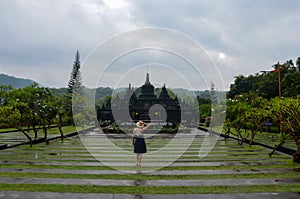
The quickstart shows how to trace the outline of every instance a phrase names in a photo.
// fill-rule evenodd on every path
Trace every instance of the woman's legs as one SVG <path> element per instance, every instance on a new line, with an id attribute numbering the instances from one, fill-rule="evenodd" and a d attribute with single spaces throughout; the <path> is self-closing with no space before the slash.
<path id="1" fill-rule="evenodd" d="M 142 155 L 142 153 L 139 154 L 138 165 L 141 165 Z"/>
<path id="2" fill-rule="evenodd" d="M 136 156 L 136 164 L 138 167 L 139 163 L 139 153 L 137 153 Z"/>
<path id="3" fill-rule="evenodd" d="M 139 166 L 141 165 L 142 153 L 137 153 L 136 156 L 136 165 Z"/>

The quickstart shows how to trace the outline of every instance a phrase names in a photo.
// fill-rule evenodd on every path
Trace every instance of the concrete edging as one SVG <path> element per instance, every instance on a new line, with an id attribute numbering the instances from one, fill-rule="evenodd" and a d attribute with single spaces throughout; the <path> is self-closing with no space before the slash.
<path id="1" fill-rule="evenodd" d="M 92 127 L 78 131 L 76 131 L 65 135 L 63 136 L 67 138 L 69 137 L 73 137 L 79 135 L 80 133 L 84 133 L 86 131 L 92 130 L 98 127 L 96 126 L 94 126 Z M 25 142 L 9 146 L 6 144 L 4 144 L 0 145 L 0 151 L 3 150 L 11 148 L 15 148 L 16 147 L 25 145 L 29 145 L 31 143 L 28 141 L 26 142 Z M 43 138 L 38 138 L 40 139 L 34 140 L 33 139 L 32 144 L 37 144 L 42 143 L 46 140 Z M 61 138 L 61 136 L 54 136 L 56 137 L 49 138 L 48 141 L 56 140 L 57 139 Z"/>
<path id="2" fill-rule="evenodd" d="M 242 140 L 232 136 L 227 135 L 214 131 L 201 127 L 198 127 L 198 129 L 206 132 L 209 132 L 222 137 L 224 138 L 228 138 L 244 142 L 245 143 L 250 144 L 251 141 L 247 139 Z M 296 151 L 296 150 L 285 147 L 280 147 L 275 151 L 278 151 L 292 156 Z M 273 147 L 256 141 L 252 141 L 253 146 L 254 145 L 258 145 L 263 147 L 268 148 L 273 150 L 274 149 L 274 145 Z"/>

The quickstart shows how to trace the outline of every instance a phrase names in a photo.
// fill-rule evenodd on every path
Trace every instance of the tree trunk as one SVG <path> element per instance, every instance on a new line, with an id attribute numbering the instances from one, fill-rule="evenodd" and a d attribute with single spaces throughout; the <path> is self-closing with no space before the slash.
<path id="1" fill-rule="evenodd" d="M 231 129 L 230 126 L 225 127 L 227 128 L 226 132 L 225 133 L 225 139 L 226 141 L 229 137 L 231 133 Z"/>
<path id="2" fill-rule="evenodd" d="M 237 128 L 236 126 L 235 130 L 237 131 L 236 137 L 237 135 L 237 140 L 239 145 L 242 145 L 243 143 L 243 138 L 241 134 L 241 128 Z"/>
<path id="3" fill-rule="evenodd" d="M 36 140 L 38 136 L 38 135 L 37 132 L 38 134 L 38 129 L 37 129 L 35 124 L 32 124 L 32 126 L 34 133 L 34 139 Z"/>
<path id="4" fill-rule="evenodd" d="M 62 116 L 63 115 L 59 114 L 59 124 L 58 125 L 59 131 L 61 135 L 61 140 L 65 139 L 64 138 L 64 134 L 62 128 Z"/>
<path id="5" fill-rule="evenodd" d="M 51 128 L 52 120 L 48 120 L 48 128 Z"/>
<path id="6" fill-rule="evenodd" d="M 26 131 L 21 128 L 18 128 L 19 132 L 20 131 L 26 136 L 30 143 L 30 147 L 32 147 L 32 138 L 25 132 Z"/>
<path id="7" fill-rule="evenodd" d="M 252 146 L 256 133 L 256 131 L 252 129 L 251 132 L 251 137 L 249 145 Z"/>
<path id="8" fill-rule="evenodd" d="M 34 135 L 35 135 L 34 139 L 37 139 L 38 135 L 38 129 L 34 128 Z"/>
<path id="9" fill-rule="evenodd" d="M 293 155 L 293 161 L 296 163 L 300 163 L 300 134 L 298 134 L 298 135 L 294 133 L 294 136 L 293 136 L 295 143 L 297 147 L 297 149 L 295 153 Z"/>
<path id="10" fill-rule="evenodd" d="M 48 145 L 49 145 L 49 142 L 47 136 L 47 128 L 45 124 L 43 124 L 44 138 L 45 143 Z"/>
<path id="11" fill-rule="evenodd" d="M 274 154 L 276 150 L 283 146 L 283 145 L 285 142 L 286 141 L 282 138 L 280 138 L 280 143 L 273 148 L 273 150 L 269 153 L 269 157 L 270 157 Z"/>

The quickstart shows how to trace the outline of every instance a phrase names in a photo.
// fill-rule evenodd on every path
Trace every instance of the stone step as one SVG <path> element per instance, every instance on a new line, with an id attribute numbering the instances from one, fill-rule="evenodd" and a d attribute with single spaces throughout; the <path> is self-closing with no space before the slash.
<path id="1" fill-rule="evenodd" d="M 287 193 L 289 192 L 282 193 L 241 193 L 219 194 L 114 194 L 92 193 L 68 193 L 46 192 L 34 192 L 12 191 L 4 191 L 0 193 L 0 198 L 3 199 L 13 198 L 16 199 L 84 199 L 143 199 L 184 199 L 182 198 L 189 199 L 255 199 L 259 198 L 270 199 L 284 199 L 282 198 L 291 199 L 299 199 L 299 193 Z"/>
<path id="2" fill-rule="evenodd" d="M 110 151 L 108 152 L 104 152 L 82 154 L 78 154 L 68 153 L 70 154 L 62 153 L 50 153 L 46 154 L 40 153 L 24 154 L 20 154 L 14 155 L 15 158 L 19 158 L 21 159 L 35 157 L 37 156 L 41 158 L 50 158 L 54 157 L 67 158 L 72 157 L 74 160 L 78 158 L 79 159 L 90 158 L 94 157 L 107 158 L 129 158 L 135 156 L 136 156 L 136 154 L 132 152 L 116 152 Z M 235 159 L 239 158 L 244 159 L 250 159 L 254 157 L 255 158 L 259 157 L 263 159 L 267 158 L 271 160 L 275 158 L 286 159 L 291 158 L 287 156 L 276 156 L 270 159 L 268 155 L 260 153 L 261 154 L 208 154 L 204 154 L 206 159 L 214 159 L 218 158 L 229 159 Z M 182 158 L 187 158 L 191 159 L 200 157 L 202 159 L 203 156 L 199 156 L 199 153 L 187 154 L 176 152 L 178 153 L 173 153 L 162 151 L 156 152 L 152 152 L 150 151 L 143 156 L 146 158 L 157 158 L 161 157 L 163 158 L 172 157 L 176 157 L 180 156 Z M 8 154 L 0 154 L 0 159 L 6 159 Z"/>
<path id="3" fill-rule="evenodd" d="M 194 159 L 173 159 L 166 157 L 161 156 L 161 157 L 152 158 L 148 158 L 144 157 L 143 158 L 142 162 L 146 165 L 160 165 L 161 163 L 168 164 L 172 162 L 179 163 L 187 163 L 185 164 L 194 163 L 205 163 L 222 162 L 228 164 L 243 161 L 244 165 L 250 163 L 248 163 L 256 160 L 257 164 L 270 162 L 271 163 L 269 158 L 252 158 L 244 159 L 246 158 L 236 159 L 206 159 L 208 158 L 200 159 L 202 158 Z M 73 162 L 77 164 L 78 163 L 84 162 L 88 163 L 93 162 L 104 162 L 105 164 L 114 165 L 114 166 L 119 165 L 127 165 L 133 163 L 135 160 L 135 156 L 131 156 L 133 157 L 121 158 L 88 158 L 75 158 L 77 159 L 71 158 L 47 158 L 48 163 L 57 161 L 62 162 Z M 38 162 L 38 159 L 30 158 L 25 159 L 34 163 Z M 280 161 L 283 159 L 277 159 L 273 158 L 272 161 Z M 6 161 L 13 162 L 15 161 L 8 160 Z"/>
<path id="4" fill-rule="evenodd" d="M 290 184 L 300 184 L 300 178 L 260 178 L 228 179 L 206 180 L 112 180 L 90 179 L 75 179 L 53 178 L 18 178 L 0 177 L 0 183 L 5 184 L 51 184 L 74 185 L 86 185 L 109 186 L 190 186 L 224 186 L 255 185 L 266 185 L 273 184 L 271 185 Z"/>

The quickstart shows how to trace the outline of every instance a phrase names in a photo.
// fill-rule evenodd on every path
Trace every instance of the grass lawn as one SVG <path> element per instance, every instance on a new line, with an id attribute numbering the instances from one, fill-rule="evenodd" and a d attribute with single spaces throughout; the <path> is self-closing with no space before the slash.
<path id="1" fill-rule="evenodd" d="M 36 185 L 28 184 L 0 184 L 0 190 L 5 191 L 15 190 L 16 191 L 22 191 L 45 192 L 59 192 L 64 193 L 68 192 L 75 193 L 98 193 L 129 194 L 204 194 L 215 193 L 219 194 L 230 193 L 250 193 L 269 192 L 274 193 L 274 189 L 277 192 L 299 192 L 300 190 L 299 185 L 294 184 L 280 185 L 270 185 L 232 186 L 195 186 L 191 187 L 185 186 L 186 187 L 170 186 L 159 186 L 161 187 L 153 186 L 106 186 L 84 185 L 60 185 L 52 184 L 44 185 L 34 184 Z"/>

